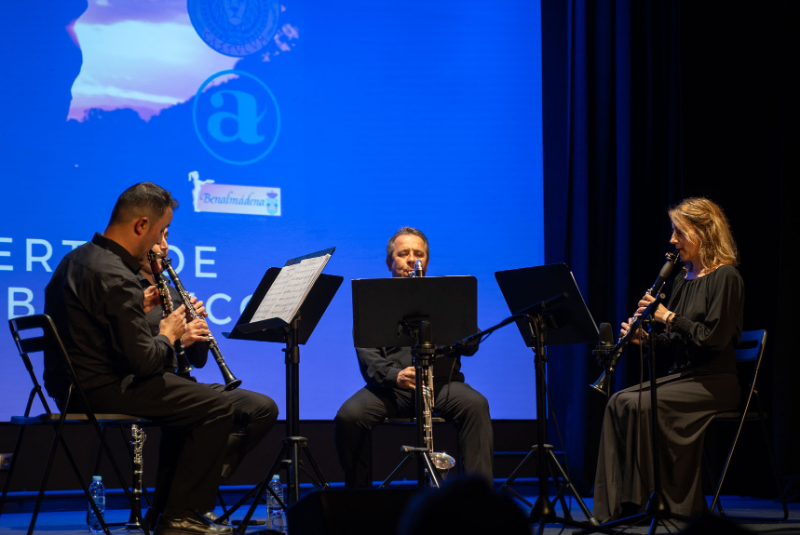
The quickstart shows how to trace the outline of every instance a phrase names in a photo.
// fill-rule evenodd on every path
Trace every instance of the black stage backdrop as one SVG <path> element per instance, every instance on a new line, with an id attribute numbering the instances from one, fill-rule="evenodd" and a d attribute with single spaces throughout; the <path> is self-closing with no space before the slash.
<path id="1" fill-rule="evenodd" d="M 724 206 L 740 249 L 740 270 L 746 285 L 745 330 L 767 328 L 769 335 L 760 389 L 768 404 L 781 474 L 789 480 L 800 473 L 800 460 L 796 455 L 800 425 L 800 389 L 793 387 L 800 376 L 800 364 L 793 350 L 790 321 L 796 310 L 789 263 L 796 232 L 800 229 L 787 185 L 798 177 L 797 145 L 788 133 L 797 131 L 796 43 L 797 3 L 790 0 L 757 2 L 673 2 L 626 0 L 542 0 L 545 226 L 547 263 L 568 262 L 597 322 L 611 322 L 615 328 L 635 310 L 635 303 L 655 279 L 666 252 L 672 250 L 667 208 L 687 196 L 707 196 Z M 552 348 L 549 354 L 549 391 L 565 443 L 572 476 L 582 491 L 592 487 L 605 397 L 587 388 L 602 372 L 586 346 Z M 639 381 L 638 355 L 624 355 L 614 389 Z M 549 442 L 559 444 L 551 418 Z"/>

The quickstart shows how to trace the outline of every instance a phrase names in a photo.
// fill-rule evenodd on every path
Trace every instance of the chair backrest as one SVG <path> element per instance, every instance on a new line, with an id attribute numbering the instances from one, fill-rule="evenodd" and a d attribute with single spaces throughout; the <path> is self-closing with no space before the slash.
<path id="1" fill-rule="evenodd" d="M 742 387 L 742 412 L 746 413 L 749 408 L 750 401 L 754 393 L 757 397 L 756 383 L 765 347 L 767 336 L 767 330 L 756 330 L 752 331 L 743 331 L 740 342 L 736 349 L 736 355 L 737 363 L 752 362 L 753 364 L 751 376 L 746 376 L 740 373 L 740 383 Z"/>
<path id="2" fill-rule="evenodd" d="M 38 396 L 46 412 L 52 414 L 34 370 L 29 353 L 44 352 L 46 348 L 51 348 L 59 353 L 67 365 L 68 369 L 72 368 L 68 355 L 52 320 L 48 315 L 41 314 L 16 318 L 9 320 L 10 330 L 18 350 L 33 383 L 33 387 L 29 396 L 25 413 L 26 417 L 30 415 L 33 399 Z M 41 329 L 41 334 L 32 334 L 28 332 L 37 329 Z"/>
<path id="3" fill-rule="evenodd" d="M 742 362 L 755 360 L 760 361 L 764 348 L 766 342 L 767 334 L 766 330 L 755 330 L 753 331 L 746 331 L 742 332 L 740 343 L 735 349 L 737 362 Z"/>

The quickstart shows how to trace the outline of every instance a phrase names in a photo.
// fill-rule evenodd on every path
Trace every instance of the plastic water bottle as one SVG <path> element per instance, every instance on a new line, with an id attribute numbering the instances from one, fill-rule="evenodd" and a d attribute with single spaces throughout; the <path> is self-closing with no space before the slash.
<path id="1" fill-rule="evenodd" d="M 102 516 L 104 515 L 106 498 L 104 485 L 102 481 L 102 476 L 97 475 L 93 476 L 93 481 L 89 489 L 92 498 Z M 91 533 L 102 533 L 103 531 L 102 525 L 92 509 L 91 504 L 89 504 L 88 507 L 87 520 L 87 524 Z"/>
<path id="2" fill-rule="evenodd" d="M 268 494 L 267 501 L 267 528 L 282 533 L 288 533 L 285 514 L 281 506 L 272 494 Z M 283 488 L 280 481 L 279 475 L 275 474 L 272 478 L 269 484 L 269 488 L 283 501 L 284 499 Z"/>

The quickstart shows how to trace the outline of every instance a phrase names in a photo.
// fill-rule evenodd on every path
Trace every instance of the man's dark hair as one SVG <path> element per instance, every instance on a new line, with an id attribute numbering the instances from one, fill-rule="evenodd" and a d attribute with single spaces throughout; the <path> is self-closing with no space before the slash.
<path id="1" fill-rule="evenodd" d="M 394 251 L 394 243 L 397 238 L 403 235 L 412 235 L 421 238 L 424 244 L 425 249 L 426 259 L 430 257 L 428 240 L 424 233 L 416 228 L 406 226 L 401 228 L 388 240 L 386 248 L 387 261 L 391 262 L 392 255 Z"/>
<path id="2" fill-rule="evenodd" d="M 109 225 L 124 223 L 136 218 L 144 216 L 149 218 L 154 222 L 158 221 L 165 213 L 168 208 L 177 209 L 178 201 L 171 196 L 170 192 L 151 182 L 143 182 L 131 186 L 120 195 L 111 214 Z"/>

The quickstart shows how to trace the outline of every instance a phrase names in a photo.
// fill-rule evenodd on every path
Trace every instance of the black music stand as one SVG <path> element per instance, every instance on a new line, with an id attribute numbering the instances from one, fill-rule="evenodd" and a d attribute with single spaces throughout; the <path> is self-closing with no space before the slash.
<path id="1" fill-rule="evenodd" d="M 378 279 L 354 279 L 352 283 L 354 347 L 411 347 L 415 372 L 416 446 L 401 446 L 405 457 L 380 487 L 384 489 L 414 456 L 418 461 L 418 484 L 424 487 L 426 467 L 433 486 L 440 487 L 442 478 L 431 459 L 424 440 L 422 368 L 432 366 L 437 346 L 447 346 L 477 331 L 477 278 L 469 276 L 454 277 L 433 277 Z"/>
<path id="2" fill-rule="evenodd" d="M 263 494 L 268 491 L 272 493 L 268 486 L 272 476 L 279 470 L 280 463 L 288 464 L 287 491 L 287 502 L 291 504 L 299 502 L 299 479 L 301 469 L 317 488 L 329 487 L 309 448 L 307 438 L 299 436 L 299 378 L 300 346 L 306 343 L 343 281 L 343 277 L 321 274 L 312 287 L 292 321 L 288 323 L 277 317 L 250 323 L 259 306 L 282 269 L 273 267 L 267 271 L 232 332 L 224 334 L 227 338 L 268 342 L 284 343 L 286 371 L 286 436 L 283 440 L 283 447 L 264 479 L 218 519 L 217 524 L 223 521 L 255 495 L 255 499 L 238 529 L 239 535 L 243 534 Z M 299 465 L 299 454 L 302 448 L 316 476 L 316 480 Z M 315 254 L 333 253 L 332 249 Z M 289 260 L 288 265 L 299 259 Z M 286 503 L 281 506 L 286 510 Z"/>
<path id="3" fill-rule="evenodd" d="M 543 533 L 545 523 L 554 523 L 582 527 L 588 526 L 572 518 L 564 499 L 565 490 L 571 492 L 592 526 L 599 525 L 577 492 L 555 456 L 552 445 L 547 444 L 546 383 L 545 363 L 547 359 L 546 346 L 595 342 L 598 336 L 598 329 L 583 300 L 574 277 L 566 264 L 553 264 L 541 266 L 496 272 L 495 277 L 512 314 L 521 315 L 516 322 L 526 345 L 534 350 L 536 391 L 537 443 L 500 489 L 509 491 L 531 508 L 530 521 L 539 523 L 538 534 Z M 539 496 L 533 505 L 510 487 L 522 469 L 534 456 L 538 461 Z M 548 490 L 550 476 L 559 488 L 555 501 L 561 501 L 565 514 L 564 518 L 557 517 Z M 558 483 L 558 475 L 563 479 L 563 485 Z"/>

